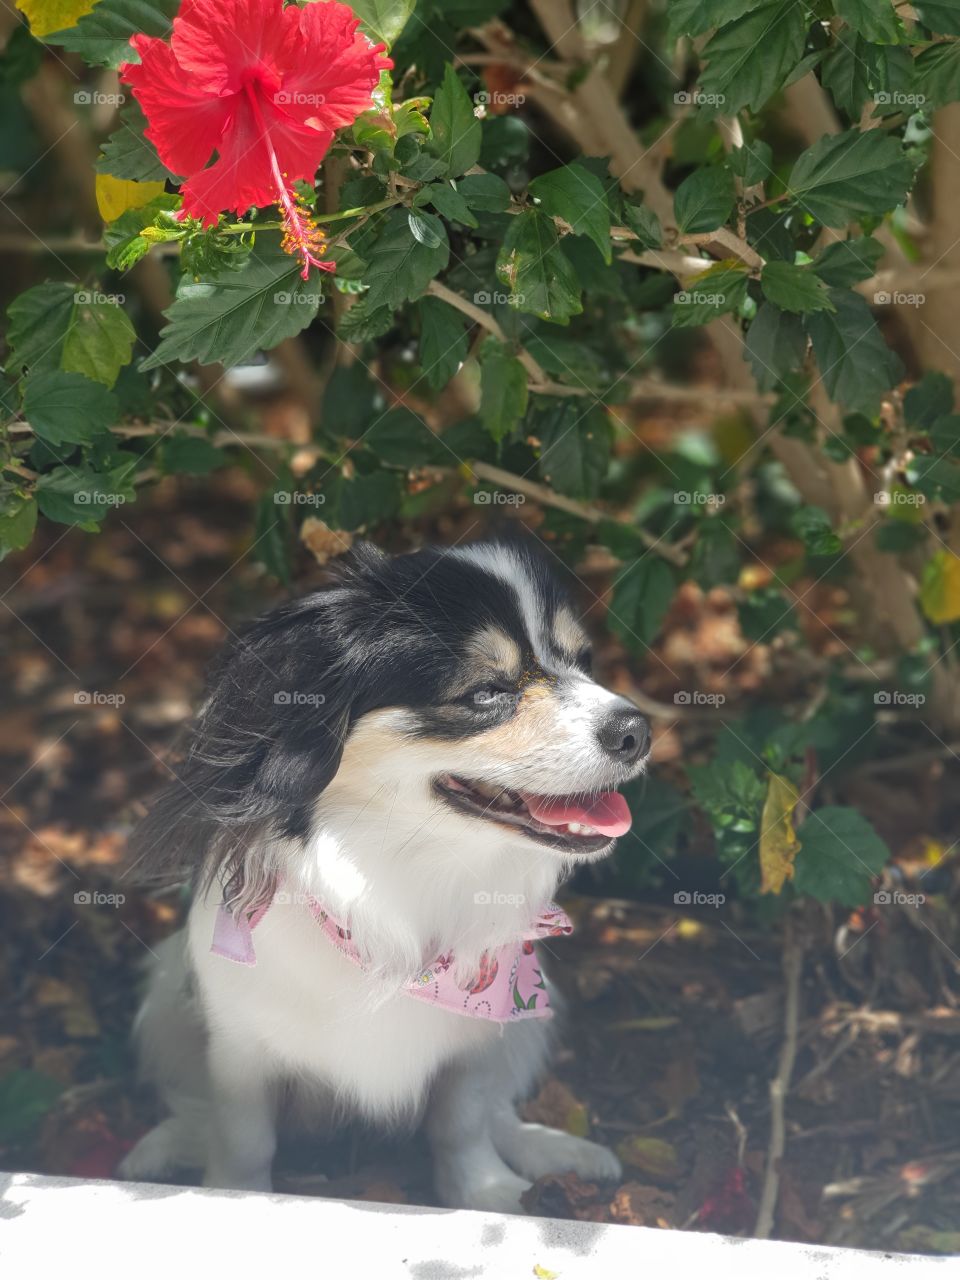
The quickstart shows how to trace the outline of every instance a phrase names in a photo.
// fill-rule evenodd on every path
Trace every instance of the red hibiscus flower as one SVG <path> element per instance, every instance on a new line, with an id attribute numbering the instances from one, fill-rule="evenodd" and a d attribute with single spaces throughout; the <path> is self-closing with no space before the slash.
<path id="1" fill-rule="evenodd" d="M 277 202 L 283 214 L 285 250 L 302 258 L 304 279 L 312 265 L 330 271 L 333 264 L 319 262 L 324 239 L 291 187 L 296 179 L 312 180 L 337 128 L 351 124 L 369 105 L 381 71 L 393 63 L 358 30 L 358 19 L 347 5 L 328 0 L 283 8 L 283 0 L 183 0 L 169 42 L 139 34 L 131 39 L 141 63 L 125 63 L 120 71 L 150 121 L 146 132 L 167 169 L 187 176 L 182 187 L 184 211 L 211 226 L 223 210 L 243 211 Z"/>

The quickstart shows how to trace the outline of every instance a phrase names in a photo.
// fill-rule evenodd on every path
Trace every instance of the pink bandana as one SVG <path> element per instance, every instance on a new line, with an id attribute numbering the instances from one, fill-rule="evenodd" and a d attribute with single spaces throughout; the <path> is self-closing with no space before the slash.
<path id="1" fill-rule="evenodd" d="M 480 971 L 468 985 L 459 987 L 454 978 L 452 952 L 440 955 L 403 987 L 404 993 L 467 1016 L 503 1022 L 530 1017 L 551 1017 L 548 995 L 537 960 L 534 943 L 539 938 L 571 934 L 573 926 L 567 915 L 552 902 L 539 913 L 531 930 L 524 933 L 519 942 L 506 945 L 482 956 Z M 223 904 L 218 910 L 211 949 L 214 954 L 244 965 L 256 965 L 252 933 L 269 909 L 270 902 L 245 918 L 236 919 Z M 307 905 L 326 938 L 350 961 L 361 966 L 359 951 L 350 934 L 315 898 L 307 898 Z"/>

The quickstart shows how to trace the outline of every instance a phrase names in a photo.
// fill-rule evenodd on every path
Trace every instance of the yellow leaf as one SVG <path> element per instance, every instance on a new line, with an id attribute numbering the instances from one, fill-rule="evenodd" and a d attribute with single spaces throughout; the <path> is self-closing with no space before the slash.
<path id="1" fill-rule="evenodd" d="M 121 179 L 105 174 L 97 174 L 95 185 L 97 205 L 102 218 L 107 223 L 113 222 L 128 210 L 142 207 L 165 191 L 165 184 L 161 181 L 138 181 Z"/>
<path id="2" fill-rule="evenodd" d="M 28 18 L 32 34 L 37 37 L 43 37 L 53 32 L 73 28 L 80 18 L 92 11 L 97 0 L 17 0 L 17 6 Z"/>
<path id="3" fill-rule="evenodd" d="M 948 550 L 940 550 L 934 554 L 924 567 L 919 597 L 921 606 L 928 619 L 934 623 L 948 623 L 960 619 L 960 557 Z"/>
<path id="4" fill-rule="evenodd" d="M 533 1271 L 534 1276 L 539 1280 L 558 1280 L 560 1273 L 547 1269 L 539 1264 L 535 1264 Z"/>
<path id="5" fill-rule="evenodd" d="M 793 879 L 795 858 L 800 846 L 792 822 L 794 811 L 799 798 L 797 790 L 789 780 L 771 772 L 767 794 L 762 813 L 760 842 L 761 892 L 780 894 L 786 879 Z"/>
<path id="6" fill-rule="evenodd" d="M 660 1139 L 635 1135 L 621 1141 L 617 1147 L 617 1154 L 623 1163 L 637 1169 L 650 1176 L 667 1181 L 675 1179 L 679 1172 L 679 1164 L 676 1151 L 670 1143 Z"/>

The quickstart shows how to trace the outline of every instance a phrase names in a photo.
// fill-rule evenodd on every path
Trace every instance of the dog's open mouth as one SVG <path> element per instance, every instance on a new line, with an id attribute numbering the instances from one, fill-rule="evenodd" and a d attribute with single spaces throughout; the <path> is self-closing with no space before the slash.
<path id="1" fill-rule="evenodd" d="M 596 853 L 630 829 L 631 817 L 626 800 L 618 791 L 571 796 L 539 796 L 446 774 L 434 779 L 434 790 L 451 807 L 476 817 L 518 829 L 530 839 L 565 851 L 583 854 Z"/>

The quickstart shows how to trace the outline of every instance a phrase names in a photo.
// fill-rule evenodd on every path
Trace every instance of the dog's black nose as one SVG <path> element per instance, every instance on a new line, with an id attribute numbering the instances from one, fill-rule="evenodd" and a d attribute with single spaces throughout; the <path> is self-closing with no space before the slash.
<path id="1" fill-rule="evenodd" d="M 630 765 L 649 752 L 651 739 L 649 724 L 643 715 L 629 703 L 624 702 L 614 710 L 608 712 L 598 731 L 599 742 L 605 751 L 618 762 Z"/>

